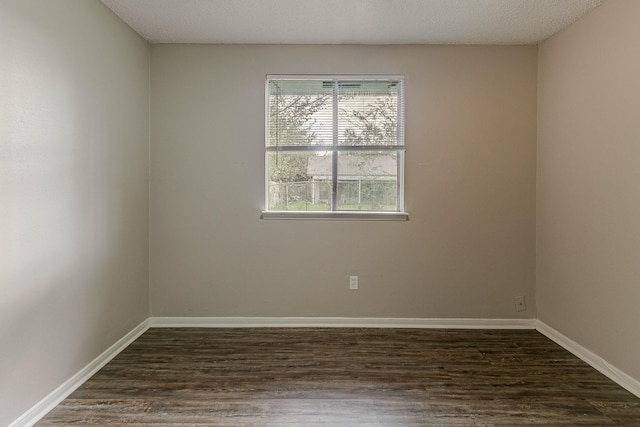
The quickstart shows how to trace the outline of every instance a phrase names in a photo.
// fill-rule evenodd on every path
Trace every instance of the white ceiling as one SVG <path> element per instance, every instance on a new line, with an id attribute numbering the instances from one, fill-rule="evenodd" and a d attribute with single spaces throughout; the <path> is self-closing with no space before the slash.
<path id="1" fill-rule="evenodd" d="M 535 44 L 546 39 L 604 2 L 606 0 L 103 0 L 101 1 L 148 41 L 154 43 L 303 44 Z"/>

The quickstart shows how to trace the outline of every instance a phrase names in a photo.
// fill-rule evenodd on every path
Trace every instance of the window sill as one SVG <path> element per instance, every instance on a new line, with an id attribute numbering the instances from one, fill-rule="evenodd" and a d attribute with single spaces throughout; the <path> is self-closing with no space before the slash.
<path id="1" fill-rule="evenodd" d="M 349 211 L 328 212 L 308 211 L 263 211 L 260 219 L 271 220 L 356 220 L 397 221 L 407 221 L 409 217 L 407 212 L 371 212 Z"/>

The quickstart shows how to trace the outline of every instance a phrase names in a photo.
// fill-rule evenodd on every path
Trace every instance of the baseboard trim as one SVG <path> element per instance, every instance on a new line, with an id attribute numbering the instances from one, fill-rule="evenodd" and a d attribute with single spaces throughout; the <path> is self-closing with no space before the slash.
<path id="1" fill-rule="evenodd" d="M 609 363 L 599 356 L 569 338 L 543 322 L 538 320 L 535 329 L 594 368 L 610 379 L 636 396 L 640 398 L 640 382 Z"/>
<path id="2" fill-rule="evenodd" d="M 329 317 L 150 317 L 150 327 L 189 327 L 212 328 L 287 327 L 334 327 L 385 328 L 423 328 L 474 329 L 535 329 L 535 319 L 503 319 L 425 318 L 363 318 Z"/>
<path id="3" fill-rule="evenodd" d="M 149 327 L 149 319 L 146 319 L 93 360 L 87 365 L 23 414 L 9 425 L 9 427 L 27 427 L 32 426 L 85 382 L 99 370 L 146 331 Z"/>

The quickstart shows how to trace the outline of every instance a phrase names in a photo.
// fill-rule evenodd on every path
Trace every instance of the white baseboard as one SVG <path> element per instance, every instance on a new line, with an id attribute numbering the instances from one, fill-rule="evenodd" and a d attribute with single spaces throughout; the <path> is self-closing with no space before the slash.
<path id="1" fill-rule="evenodd" d="M 123 350 L 133 342 L 149 328 L 149 319 L 146 319 L 123 337 L 93 360 L 87 365 L 31 408 L 10 424 L 9 427 L 23 427 L 32 426 L 37 422 L 62 401 Z"/>
<path id="2" fill-rule="evenodd" d="M 535 329 L 600 372 L 619 385 L 635 395 L 640 398 L 640 382 L 609 363 L 599 356 L 572 340 L 543 322 L 538 320 Z"/>
<path id="3" fill-rule="evenodd" d="M 535 329 L 535 319 L 492 319 L 404 318 L 360 318 L 326 317 L 150 317 L 150 327 L 187 327 L 220 328 L 273 327 L 337 327 L 384 328 L 420 328 L 481 329 Z"/>

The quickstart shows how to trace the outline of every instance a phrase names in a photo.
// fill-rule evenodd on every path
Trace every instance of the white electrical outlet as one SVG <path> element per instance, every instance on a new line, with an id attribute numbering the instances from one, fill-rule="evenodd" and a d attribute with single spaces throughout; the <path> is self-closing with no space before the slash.
<path id="1" fill-rule="evenodd" d="M 520 312 L 522 311 L 526 311 L 526 306 L 525 297 L 523 296 L 517 296 L 519 297 L 515 297 L 516 311 Z"/>
<path id="2" fill-rule="evenodd" d="M 358 276 L 350 276 L 349 279 L 349 289 L 352 290 L 357 290 L 359 289 L 358 284 Z"/>

